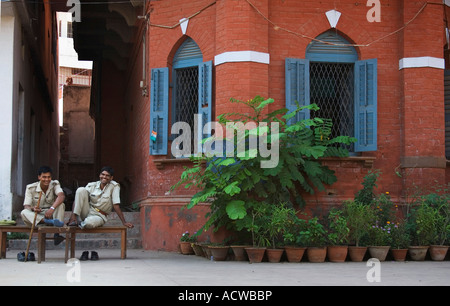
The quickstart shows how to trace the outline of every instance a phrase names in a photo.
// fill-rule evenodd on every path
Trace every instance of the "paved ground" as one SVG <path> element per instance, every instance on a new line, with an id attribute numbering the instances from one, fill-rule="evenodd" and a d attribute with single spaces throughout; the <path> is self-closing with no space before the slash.
<path id="1" fill-rule="evenodd" d="M 105 286 L 239 286 L 446 286 L 450 285 L 450 261 L 398 262 L 388 261 L 370 265 L 365 262 L 358 263 L 354 262 L 334 263 L 330 262 L 320 263 L 303 262 L 299 263 L 271 263 L 267 262 L 255 263 L 232 261 L 213 261 L 194 255 L 183 255 L 176 253 L 129 249 L 125 260 L 120 260 L 120 249 L 98 250 L 100 261 L 80 261 L 72 258 L 68 264 L 64 264 L 64 250 L 47 250 L 46 261 L 39 264 L 35 262 L 17 262 L 17 250 L 8 250 L 6 259 L 0 260 L 0 285 L 5 286 L 35 285 L 54 286 L 100 285 Z M 80 257 L 81 251 L 76 251 L 76 258 Z"/>

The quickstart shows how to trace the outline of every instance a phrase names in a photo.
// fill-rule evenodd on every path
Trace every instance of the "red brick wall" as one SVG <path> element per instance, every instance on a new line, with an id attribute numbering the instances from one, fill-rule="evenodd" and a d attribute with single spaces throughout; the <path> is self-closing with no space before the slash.
<path id="1" fill-rule="evenodd" d="M 229 51 L 256 51 L 270 54 L 270 64 L 250 62 L 226 63 L 214 67 L 215 116 L 225 112 L 236 111 L 236 106 L 228 101 L 231 97 L 246 100 L 258 95 L 274 98 L 276 102 L 271 106 L 271 110 L 285 106 L 285 88 L 284 65 L 286 57 L 304 58 L 307 47 L 311 40 L 331 28 L 324 12 L 335 9 L 342 13 L 337 26 L 337 32 L 355 45 L 360 60 L 378 58 L 378 149 L 374 152 L 362 153 L 363 157 L 376 157 L 373 168 L 382 171 L 378 184 L 380 194 L 388 191 L 395 200 L 405 195 L 405 189 L 415 184 L 422 186 L 429 183 L 444 184 L 448 179 L 449 175 L 444 168 L 414 167 L 401 168 L 403 157 L 430 157 L 442 159 L 444 154 L 443 70 L 434 68 L 410 68 L 399 70 L 399 60 L 403 58 L 428 56 L 442 58 L 444 45 L 443 24 L 443 10 L 441 5 L 428 4 L 413 22 L 403 30 L 391 34 L 413 18 L 425 2 L 400 0 L 387 2 L 381 1 L 381 22 L 369 23 L 366 17 L 369 8 L 364 1 L 296 1 L 274 0 L 251 1 L 263 15 L 269 18 L 273 23 L 269 23 L 244 0 L 222 0 L 209 7 L 189 21 L 186 35 L 192 38 L 200 46 L 204 61 L 214 60 L 214 56 Z M 170 164 L 161 169 L 157 168 L 154 160 L 166 157 L 149 155 L 149 97 L 142 97 L 138 85 L 141 78 L 141 54 L 137 58 L 131 72 L 130 82 L 126 86 L 126 103 L 124 111 L 127 124 L 125 158 L 122 166 L 124 175 L 130 182 L 130 202 L 138 202 L 152 196 L 167 196 L 171 186 L 177 182 L 183 169 L 181 164 Z M 169 29 L 154 25 L 175 25 L 181 18 L 190 16 L 210 4 L 210 0 L 193 1 L 167 0 L 151 2 L 150 26 L 149 30 L 148 73 L 151 68 L 170 67 L 173 56 L 185 38 L 179 26 Z M 311 196 L 307 196 L 312 210 L 321 210 L 350 198 L 362 187 L 361 182 L 371 168 L 364 167 L 364 161 L 326 161 L 336 172 L 339 181 L 324 192 Z M 178 189 L 171 194 L 178 195 L 190 193 L 184 189 Z M 158 242 L 152 241 L 147 247 L 154 246 Z M 400 178 L 395 171 L 404 175 Z"/>

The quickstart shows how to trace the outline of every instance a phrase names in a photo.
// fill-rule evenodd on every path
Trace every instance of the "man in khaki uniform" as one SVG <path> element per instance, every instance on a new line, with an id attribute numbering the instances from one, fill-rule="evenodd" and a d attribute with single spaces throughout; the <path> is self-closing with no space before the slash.
<path id="1" fill-rule="evenodd" d="M 60 184 L 57 180 L 52 180 L 52 169 L 47 166 L 41 166 L 38 171 L 38 182 L 33 183 L 26 186 L 26 190 L 24 202 L 23 204 L 24 208 L 21 213 L 22 220 L 26 225 L 31 227 L 35 217 L 36 212 L 37 213 L 35 226 L 41 223 L 58 226 L 63 226 L 65 206 L 64 204 L 65 196 Z M 36 207 L 38 203 L 40 197 L 39 208 Z"/>
<path id="2" fill-rule="evenodd" d="M 85 187 L 81 187 L 77 189 L 73 205 L 73 211 L 68 224 L 70 226 L 78 226 L 81 228 L 92 228 L 99 227 L 105 224 L 107 220 L 107 216 L 114 209 L 124 226 L 131 228 L 135 226 L 133 224 L 126 222 L 123 214 L 120 208 L 120 185 L 116 182 L 113 179 L 114 170 L 110 167 L 101 168 L 100 181 L 88 183 Z"/>

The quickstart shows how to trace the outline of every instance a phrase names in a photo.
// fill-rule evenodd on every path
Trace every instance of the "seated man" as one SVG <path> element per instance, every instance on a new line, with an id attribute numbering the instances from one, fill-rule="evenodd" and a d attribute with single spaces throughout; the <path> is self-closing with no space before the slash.
<path id="1" fill-rule="evenodd" d="M 24 208 L 21 212 L 21 216 L 23 221 L 26 225 L 31 227 L 37 213 L 35 226 L 43 223 L 60 227 L 64 225 L 64 216 L 65 206 L 64 204 L 65 196 L 60 184 L 57 180 L 52 180 L 52 169 L 47 166 L 43 166 L 38 169 L 38 182 L 33 183 L 26 186 L 25 198 L 23 204 Z M 62 242 L 64 238 L 58 234 L 55 234 L 54 244 L 56 245 Z M 39 201 L 39 209 L 37 206 Z"/>
<path id="2" fill-rule="evenodd" d="M 107 215 L 114 209 L 124 226 L 131 228 L 135 226 L 133 224 L 126 222 L 123 214 L 120 208 L 120 185 L 113 180 L 114 169 L 110 167 L 102 167 L 100 174 L 100 180 L 96 182 L 87 183 L 86 187 L 81 187 L 77 189 L 73 205 L 73 211 L 68 223 L 69 226 L 78 226 L 81 228 L 93 228 L 102 226 L 107 220 Z"/>

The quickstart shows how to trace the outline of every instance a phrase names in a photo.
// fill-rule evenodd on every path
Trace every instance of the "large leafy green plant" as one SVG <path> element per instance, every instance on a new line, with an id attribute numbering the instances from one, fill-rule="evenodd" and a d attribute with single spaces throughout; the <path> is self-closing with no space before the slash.
<path id="1" fill-rule="evenodd" d="M 247 102 L 231 99 L 232 103 L 244 104 L 249 108 L 249 113 L 226 113 L 218 117 L 221 126 L 231 126 L 232 136 L 225 140 L 222 135 L 215 135 L 203 141 L 203 145 L 226 143 L 221 147 L 231 149 L 224 157 L 203 155 L 191 158 L 194 166 L 186 167 L 179 182 L 171 188 L 175 189 L 182 185 L 186 188 L 196 188 L 196 192 L 187 207 L 191 208 L 200 203 L 211 202 L 211 210 L 204 228 L 205 230 L 214 225 L 216 229 L 224 225 L 236 228 L 250 228 L 259 203 L 286 203 L 291 207 L 296 204 L 304 205 L 302 194 L 306 192 L 312 194 L 317 190 L 322 192 L 326 185 L 333 184 L 337 179 L 333 171 L 321 163 L 319 158 L 332 156 L 347 157 L 349 151 L 344 147 L 357 140 L 353 137 L 343 136 L 331 137 L 332 120 L 317 117 L 298 121 L 290 124 L 297 113 L 307 109 L 312 112 L 319 109 L 316 104 L 300 107 L 290 113 L 284 108 L 269 112 L 266 108 L 275 101 L 257 96 Z M 278 162 L 272 167 L 261 167 L 262 163 L 274 157 L 265 154 L 251 146 L 251 136 L 257 136 L 259 143 L 263 142 L 270 150 L 277 146 L 276 155 Z M 238 130 L 242 125 L 250 122 L 257 123 L 253 129 Z"/>

